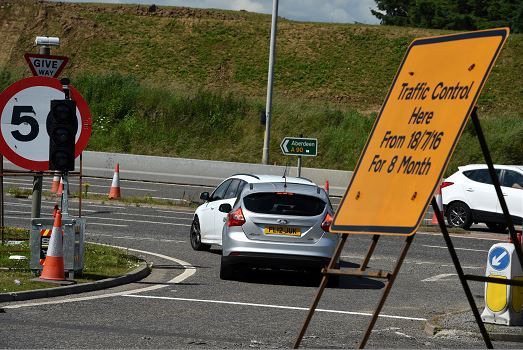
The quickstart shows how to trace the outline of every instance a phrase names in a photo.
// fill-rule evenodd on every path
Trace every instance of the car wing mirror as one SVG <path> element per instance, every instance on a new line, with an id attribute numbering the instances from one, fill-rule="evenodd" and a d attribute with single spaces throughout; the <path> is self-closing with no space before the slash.
<path id="1" fill-rule="evenodd" d="M 202 192 L 200 195 L 200 199 L 206 201 L 210 200 L 209 199 L 209 192 Z"/>
<path id="2" fill-rule="evenodd" d="M 221 212 L 225 213 L 229 213 L 232 209 L 232 207 L 230 204 L 226 203 L 225 203 L 220 205 L 218 210 Z"/>

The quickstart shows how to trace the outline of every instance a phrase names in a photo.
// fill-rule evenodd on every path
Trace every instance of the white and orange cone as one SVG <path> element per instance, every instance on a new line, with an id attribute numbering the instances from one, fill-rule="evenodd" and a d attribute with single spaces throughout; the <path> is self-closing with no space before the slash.
<path id="1" fill-rule="evenodd" d="M 61 223 L 62 216 L 61 211 L 57 211 L 56 214 L 45 260 L 43 264 L 43 268 L 40 279 L 47 280 L 65 280 L 63 246 L 63 240 L 62 221 Z"/>
<path id="2" fill-rule="evenodd" d="M 115 167 L 115 170 L 109 194 L 109 199 L 117 199 L 121 198 L 120 184 L 119 177 L 119 164 L 117 163 Z"/>
<path id="3" fill-rule="evenodd" d="M 439 184 L 435 196 L 436 201 L 439 211 L 443 213 L 442 211 L 443 209 L 442 199 L 441 184 Z M 438 224 L 438 221 L 435 213 L 433 213 L 433 218 L 432 216 L 431 224 Z"/>
<path id="4" fill-rule="evenodd" d="M 63 180 L 61 176 L 60 179 L 58 187 L 56 193 L 58 195 L 62 195 L 63 191 Z"/>
<path id="5" fill-rule="evenodd" d="M 53 177 L 53 178 L 51 186 L 51 192 L 53 193 L 57 193 L 60 183 L 60 178 L 61 180 L 60 173 L 57 171 L 56 171 Z"/>

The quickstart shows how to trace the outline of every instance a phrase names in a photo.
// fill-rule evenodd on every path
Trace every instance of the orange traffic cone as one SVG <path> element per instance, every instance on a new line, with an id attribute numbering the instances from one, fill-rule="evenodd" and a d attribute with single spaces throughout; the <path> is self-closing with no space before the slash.
<path id="1" fill-rule="evenodd" d="M 56 171 L 52 181 L 51 190 L 52 193 L 57 193 L 60 183 L 60 173 L 57 171 Z"/>
<path id="2" fill-rule="evenodd" d="M 43 269 L 40 278 L 44 280 L 65 280 L 63 246 L 63 242 L 62 221 L 61 223 L 62 216 L 61 211 L 57 211 L 56 214 L 50 239 L 46 257 L 43 265 Z"/>
<path id="3" fill-rule="evenodd" d="M 438 187 L 436 193 L 434 197 L 435 197 L 437 204 L 438 208 L 442 213 L 443 207 L 442 200 L 441 185 L 438 185 Z M 433 218 L 432 216 L 431 224 L 438 224 L 438 221 L 435 213 L 433 213 Z"/>
<path id="4" fill-rule="evenodd" d="M 324 188 L 328 195 L 329 195 L 329 181 L 327 180 L 326 179 L 325 186 Z"/>
<path id="5" fill-rule="evenodd" d="M 59 184 L 57 189 L 56 194 L 60 196 L 61 194 L 62 196 L 63 190 L 63 181 L 61 176 L 60 179 Z"/>
<path id="6" fill-rule="evenodd" d="M 121 196 L 120 186 L 119 175 L 119 164 L 117 163 L 115 167 L 115 170 L 109 194 L 109 199 L 119 199 Z"/>

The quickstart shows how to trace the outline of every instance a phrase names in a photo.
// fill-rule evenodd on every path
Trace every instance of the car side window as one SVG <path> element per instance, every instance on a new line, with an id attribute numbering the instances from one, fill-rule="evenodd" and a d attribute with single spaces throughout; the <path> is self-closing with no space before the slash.
<path id="1" fill-rule="evenodd" d="M 488 169 L 477 169 L 479 170 L 474 170 L 464 171 L 463 174 L 468 178 L 474 181 L 486 184 L 493 184 L 490 174 Z M 501 170 L 497 169 L 495 169 L 498 179 L 500 176 Z"/>
<path id="2" fill-rule="evenodd" d="M 227 180 L 217 187 L 210 197 L 210 201 L 221 200 L 219 199 L 224 199 L 224 198 L 226 191 L 230 184 L 232 180 Z"/>
<path id="3" fill-rule="evenodd" d="M 501 184 L 501 186 L 515 188 L 519 189 L 523 189 L 523 175 L 517 172 L 510 170 L 505 170 Z"/>
<path id="4" fill-rule="evenodd" d="M 226 199 L 235 198 L 237 194 L 238 188 L 241 182 L 241 180 L 239 179 L 233 179 L 228 188 L 225 194 L 224 199 Z"/>

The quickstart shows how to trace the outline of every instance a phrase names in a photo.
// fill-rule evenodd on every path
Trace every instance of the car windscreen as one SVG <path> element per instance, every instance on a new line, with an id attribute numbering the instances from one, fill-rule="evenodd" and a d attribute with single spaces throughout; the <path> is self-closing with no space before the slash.
<path id="1" fill-rule="evenodd" d="M 262 192 L 251 194 L 243 198 L 244 205 L 247 210 L 257 213 L 266 214 L 288 215 L 301 216 L 313 216 L 320 215 L 324 210 L 326 203 L 321 199 L 317 197 L 300 194 L 285 192 Z"/>

